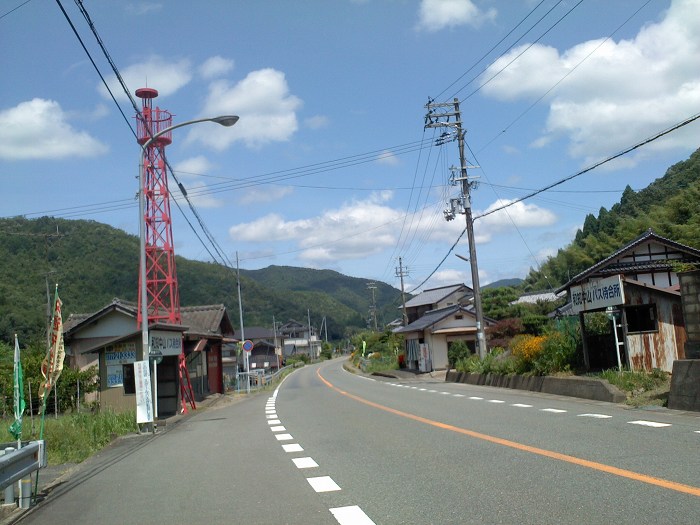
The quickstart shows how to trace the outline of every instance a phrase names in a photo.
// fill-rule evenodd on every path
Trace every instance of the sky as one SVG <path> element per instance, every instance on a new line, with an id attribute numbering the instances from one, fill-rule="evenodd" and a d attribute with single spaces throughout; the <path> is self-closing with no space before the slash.
<path id="1" fill-rule="evenodd" d="M 587 215 L 616 204 L 626 186 L 641 190 L 700 146 L 698 120 L 595 169 L 520 202 L 513 201 L 570 176 L 700 113 L 700 0 L 268 0 L 136 1 L 4 0 L 0 5 L 0 217 L 56 217 L 99 221 L 138 235 L 139 221 L 137 200 L 139 148 L 134 135 L 135 113 L 86 17 L 131 94 L 143 86 L 159 90 L 153 105 L 173 113 L 173 123 L 232 114 L 241 118 L 231 129 L 207 122 L 176 129 L 165 153 L 175 173 L 169 174 L 175 254 L 203 261 L 225 261 L 249 270 L 279 265 L 326 269 L 399 286 L 399 258 L 407 291 L 472 281 L 469 264 L 460 258 L 470 254 L 466 235 L 452 248 L 466 226 L 464 214 L 446 222 L 443 212 L 460 191 L 449 178 L 461 160 L 454 132 L 440 145 L 437 137 L 451 128 L 425 128 L 426 104 L 459 101 L 464 131 L 480 284 L 524 276 L 571 242 Z M 195 211 L 184 201 L 177 184 L 184 186 Z M 194 213 L 218 246 L 213 248 Z"/>

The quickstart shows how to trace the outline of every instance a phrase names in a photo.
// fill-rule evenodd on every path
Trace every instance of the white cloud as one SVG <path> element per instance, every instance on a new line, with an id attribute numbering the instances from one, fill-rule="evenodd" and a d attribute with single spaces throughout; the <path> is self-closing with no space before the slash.
<path id="1" fill-rule="evenodd" d="M 105 154 L 109 148 L 85 132 L 76 130 L 70 125 L 68 116 L 56 101 L 37 98 L 32 100 L 20 103 L 16 107 L 0 111 L 0 158 L 12 160 L 41 159 L 61 159 L 69 157 L 89 157 Z"/>
<path id="2" fill-rule="evenodd" d="M 272 202 L 280 200 L 289 195 L 293 192 L 293 188 L 289 186 L 269 186 L 267 185 L 248 189 L 238 198 L 238 202 L 251 205 L 255 205 Z"/>
<path id="3" fill-rule="evenodd" d="M 132 94 L 135 98 L 135 90 L 144 87 L 155 86 L 160 96 L 167 96 L 176 92 L 192 80 L 192 66 L 190 61 L 186 59 L 175 61 L 168 61 L 162 57 L 153 55 L 144 61 L 128 66 L 121 71 L 121 75 L 129 89 L 133 90 Z M 112 92 L 118 100 L 128 100 L 114 74 L 107 77 L 107 82 Z M 102 96 L 109 99 L 109 94 L 103 84 L 98 84 L 98 90 Z"/>
<path id="4" fill-rule="evenodd" d="M 208 80 L 217 77 L 223 76 L 233 70 L 234 66 L 234 61 L 220 56 L 213 56 L 208 59 L 200 66 L 199 71 L 203 78 Z"/>
<path id="5" fill-rule="evenodd" d="M 494 8 L 484 12 L 481 10 L 470 0 L 422 0 L 419 10 L 419 21 L 417 25 L 417 30 L 424 30 L 430 32 L 435 32 L 443 29 L 466 25 L 474 27 L 479 27 L 483 22 L 495 19 L 497 12 Z"/>
<path id="6" fill-rule="evenodd" d="M 331 121 L 325 116 L 318 115 L 314 116 L 305 119 L 304 123 L 307 128 L 314 129 L 321 129 L 327 127 Z"/>
<path id="7" fill-rule="evenodd" d="M 178 163 L 174 167 L 175 173 L 179 181 L 185 186 L 189 199 L 199 208 L 214 208 L 221 207 L 224 201 L 214 196 L 207 183 L 202 180 L 202 177 L 212 170 L 215 166 L 205 157 L 200 155 L 186 159 Z"/>
<path id="8" fill-rule="evenodd" d="M 243 141 L 248 147 L 259 147 L 269 142 L 286 141 L 297 131 L 298 125 L 296 111 L 302 106 L 302 101 L 290 93 L 284 73 L 268 68 L 251 72 L 241 81 L 233 85 L 223 80 L 216 81 L 211 84 L 203 111 L 203 115 L 214 115 L 235 114 L 240 116 L 240 121 L 230 129 L 203 129 L 199 127 L 193 127 L 188 136 L 188 141 L 198 141 L 216 150 L 223 150 L 236 141 Z"/>
<path id="9" fill-rule="evenodd" d="M 381 164 L 392 166 L 397 166 L 400 162 L 398 158 L 392 151 L 388 150 L 384 150 L 377 156 L 377 161 Z"/>
<path id="10" fill-rule="evenodd" d="M 264 243 L 286 241 L 296 244 L 300 253 L 299 258 L 311 265 L 333 261 L 365 258 L 395 245 L 398 232 L 396 225 L 402 217 L 402 213 L 383 204 L 391 198 L 391 192 L 380 192 L 372 195 L 365 201 L 352 201 L 342 204 L 339 208 L 325 211 L 316 216 L 304 219 L 286 220 L 279 214 L 269 214 L 249 223 L 244 223 L 232 226 L 229 230 L 232 240 Z"/>
<path id="11" fill-rule="evenodd" d="M 562 81 L 548 97 L 549 113 L 544 134 L 532 143 L 532 147 L 544 147 L 557 137 L 566 137 L 569 142 L 569 152 L 572 157 L 581 158 L 587 164 L 632 145 L 690 116 L 700 107 L 700 70 L 697 66 L 697 58 L 700 54 L 700 17 L 696 16 L 700 8 L 700 0 L 674 0 L 662 21 L 645 25 L 634 38 L 627 40 L 596 40 L 584 42 L 561 52 L 552 47 L 536 44 L 483 87 L 485 95 L 502 100 L 537 99 L 557 83 Z M 650 145 L 646 149 L 697 148 L 697 125 L 672 134 Z M 482 82 L 489 80 L 525 49 L 523 45 L 495 62 L 483 75 Z M 628 157 L 628 164 L 634 164 L 636 157 Z"/>
<path id="12" fill-rule="evenodd" d="M 529 228 L 547 226 L 556 223 L 557 217 L 553 212 L 530 203 L 518 202 L 503 210 L 498 211 L 479 219 L 475 223 L 475 233 L 477 242 L 489 242 L 494 234 L 512 228 L 514 224 L 519 228 Z M 483 212 L 475 212 L 475 217 L 506 205 L 513 201 L 500 199 L 493 203 Z"/>
<path id="13" fill-rule="evenodd" d="M 445 286 L 454 284 L 470 282 L 471 278 L 467 271 L 451 269 L 444 269 L 436 272 L 431 278 L 429 288 L 436 287 Z"/>
<path id="14" fill-rule="evenodd" d="M 207 174 L 214 166 L 206 157 L 199 155 L 179 162 L 173 167 L 178 176 L 182 176 L 184 178 L 192 178 Z"/>
<path id="15" fill-rule="evenodd" d="M 147 2 L 141 2 L 137 3 L 130 3 L 126 5 L 126 12 L 132 15 L 140 16 L 147 14 L 151 14 L 162 10 L 163 5 L 161 3 Z"/>

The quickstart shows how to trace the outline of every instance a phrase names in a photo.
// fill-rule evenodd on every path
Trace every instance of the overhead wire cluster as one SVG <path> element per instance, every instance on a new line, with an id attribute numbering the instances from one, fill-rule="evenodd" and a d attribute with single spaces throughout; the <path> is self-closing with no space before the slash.
<path id="1" fill-rule="evenodd" d="M 587 168 L 537 190 L 532 190 L 525 195 L 508 200 L 507 204 L 492 209 L 475 216 L 475 220 L 501 211 L 508 214 L 508 208 L 520 202 L 537 196 L 638 148 L 696 120 L 697 116 L 692 116 L 676 125 L 622 151 L 598 162 Z M 609 40 L 652 1 L 647 0 L 635 10 L 604 39 L 529 106 L 525 111 L 521 113 L 497 135 L 486 144 L 480 151 L 491 145 L 536 105 L 540 102 Z M 483 81 L 464 98 L 467 99 L 474 95 L 511 65 L 567 17 L 584 1 L 580 0 L 552 23 L 531 43 L 526 46 L 504 65 Z M 528 29 L 485 67 L 459 88 L 452 97 L 455 97 L 483 75 L 500 59 L 513 49 L 518 43 L 550 14 L 562 2 L 558 1 Z M 479 58 L 468 70 L 439 94 L 437 98 L 441 96 L 473 70 L 483 61 L 519 27 L 544 3 L 540 1 L 513 29 L 486 53 Z M 446 255 L 422 282 L 414 287 L 413 292 L 421 288 L 440 268 L 453 251 L 464 234 L 463 230 L 457 240 L 450 248 Z M 520 236 L 536 266 L 541 266 L 512 218 L 507 216 Z M 478 161 L 475 154 L 467 144 L 473 160 L 486 178 L 485 170 Z M 486 184 L 490 186 L 499 201 L 498 185 L 490 183 L 487 178 Z M 435 144 L 444 147 L 446 142 Z"/>
<path id="2" fill-rule="evenodd" d="M 174 200 L 182 215 L 212 259 L 231 268 L 231 262 L 198 213 L 191 199 L 215 193 L 238 190 L 260 185 L 280 184 L 317 174 L 375 162 L 390 151 L 392 155 L 418 154 L 411 185 L 405 189 L 409 192 L 405 210 L 400 219 L 388 224 L 377 225 L 377 229 L 390 226 L 399 232 L 395 247 L 384 271 L 385 276 L 393 272 L 392 263 L 400 253 L 412 269 L 422 268 L 418 264 L 428 241 L 442 225 L 442 205 L 449 197 L 447 145 L 452 141 L 446 136 L 426 137 L 425 130 L 420 140 L 310 165 L 233 179 L 225 179 L 216 183 L 186 191 L 166 159 L 167 166 L 183 195 Z M 544 28 L 536 39 L 525 47 L 486 80 L 483 75 L 499 60 L 510 52 L 537 27 L 546 22 L 563 0 L 557 1 L 527 27 L 527 22 L 533 19 L 546 0 L 541 0 L 503 37 L 479 58 L 462 74 L 438 94 L 437 99 L 459 84 L 452 97 L 456 97 L 480 78 L 482 82 L 462 99 L 470 98 L 517 60 L 572 13 L 585 0 L 579 0 Z M 697 114 L 662 132 L 572 175 L 513 199 L 506 204 L 475 216 L 475 220 L 482 218 L 539 195 L 667 134 L 698 119 Z M 519 115 L 479 151 L 491 145 L 572 73 L 585 60 L 625 25 L 652 0 L 647 0 L 621 24 L 602 42 Z M 127 96 L 135 113 L 140 117 L 140 110 L 107 50 L 81 0 L 74 0 L 113 72 Z M 136 206 L 132 200 L 115 200 L 101 203 L 51 210 L 68 217 L 121 209 Z M 55 0 L 133 135 L 135 131 L 62 4 L 60 0 Z M 202 238 L 179 203 L 184 198 L 206 240 Z M 507 47 L 464 83 L 464 78 L 495 53 L 503 43 Z M 439 264 L 419 286 L 423 285 L 442 265 L 461 239 L 460 235 Z M 501 187 L 486 180 L 485 184 L 491 187 L 498 197 L 498 188 L 514 191 L 525 189 Z M 347 236 L 340 239 L 329 239 L 324 245 L 343 241 Z M 469 149 L 475 162 L 477 156 Z M 520 35 L 514 34 L 522 28 Z"/>

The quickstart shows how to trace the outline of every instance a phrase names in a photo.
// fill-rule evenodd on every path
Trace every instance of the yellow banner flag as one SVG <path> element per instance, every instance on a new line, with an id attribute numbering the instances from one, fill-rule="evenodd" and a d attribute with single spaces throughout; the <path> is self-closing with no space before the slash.
<path id="1" fill-rule="evenodd" d="M 58 295 L 58 291 L 56 287 L 52 325 L 51 342 L 46 356 L 41 366 L 41 372 L 44 379 L 39 388 L 39 395 L 42 400 L 53 387 L 62 372 L 65 353 L 64 345 L 62 315 L 61 311 L 62 303 Z"/>

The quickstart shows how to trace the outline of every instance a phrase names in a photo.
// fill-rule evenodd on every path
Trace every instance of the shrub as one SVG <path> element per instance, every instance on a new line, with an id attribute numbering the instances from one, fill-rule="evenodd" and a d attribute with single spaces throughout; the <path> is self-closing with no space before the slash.
<path id="1" fill-rule="evenodd" d="M 449 343 L 448 350 L 448 360 L 450 368 L 455 368 L 457 362 L 462 359 L 468 358 L 472 353 L 468 346 L 466 342 L 461 340 Z"/>
<path id="2" fill-rule="evenodd" d="M 509 346 L 510 341 L 518 334 L 522 333 L 523 327 L 521 320 L 518 318 L 508 318 L 497 322 L 496 324 L 486 328 L 486 333 L 490 347 L 501 347 L 505 348 Z"/>
<path id="3" fill-rule="evenodd" d="M 518 357 L 527 362 L 533 361 L 543 350 L 543 344 L 546 338 L 545 336 L 535 336 L 528 334 L 523 334 L 515 337 L 511 342 L 510 348 L 513 356 Z"/>

